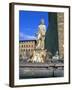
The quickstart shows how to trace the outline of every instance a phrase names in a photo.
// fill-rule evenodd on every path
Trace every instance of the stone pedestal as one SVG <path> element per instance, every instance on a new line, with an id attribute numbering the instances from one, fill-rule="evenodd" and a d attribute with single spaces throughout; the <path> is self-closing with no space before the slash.
<path id="1" fill-rule="evenodd" d="M 44 63 L 45 62 L 46 54 L 46 50 L 42 49 L 35 49 L 33 52 L 33 57 L 32 55 L 31 62 L 34 63 Z"/>

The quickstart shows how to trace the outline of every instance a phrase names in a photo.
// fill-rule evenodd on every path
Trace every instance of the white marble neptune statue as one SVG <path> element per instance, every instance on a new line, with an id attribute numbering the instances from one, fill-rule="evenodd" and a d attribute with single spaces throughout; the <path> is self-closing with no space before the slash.
<path id="1" fill-rule="evenodd" d="M 37 49 L 44 49 L 45 44 L 44 43 L 46 30 L 46 25 L 44 23 L 44 19 L 41 19 L 41 22 L 39 26 L 38 27 L 37 40 L 36 50 Z"/>

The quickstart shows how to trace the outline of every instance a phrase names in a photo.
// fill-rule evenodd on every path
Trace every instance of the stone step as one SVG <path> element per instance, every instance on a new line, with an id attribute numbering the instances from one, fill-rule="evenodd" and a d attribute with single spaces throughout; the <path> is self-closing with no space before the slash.
<path id="1" fill-rule="evenodd" d="M 20 64 L 20 67 L 36 67 L 34 68 L 38 67 L 36 68 L 41 68 L 54 67 L 64 67 L 64 64 L 41 64 L 37 63 L 39 64 Z"/>

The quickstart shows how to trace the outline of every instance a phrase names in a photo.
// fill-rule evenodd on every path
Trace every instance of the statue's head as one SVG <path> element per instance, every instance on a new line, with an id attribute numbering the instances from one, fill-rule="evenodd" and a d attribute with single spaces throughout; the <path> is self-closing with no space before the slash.
<path id="1" fill-rule="evenodd" d="M 41 22 L 41 24 L 45 25 L 44 24 L 44 19 L 42 17 Z"/>

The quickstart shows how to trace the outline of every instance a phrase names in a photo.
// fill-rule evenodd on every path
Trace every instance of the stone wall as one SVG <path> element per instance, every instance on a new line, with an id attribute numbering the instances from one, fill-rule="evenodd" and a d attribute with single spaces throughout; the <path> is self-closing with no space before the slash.
<path id="1" fill-rule="evenodd" d="M 58 28 L 58 35 L 59 47 L 59 53 L 60 57 L 62 57 L 63 59 L 64 55 L 64 13 L 58 13 L 57 16 Z"/>

